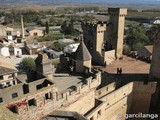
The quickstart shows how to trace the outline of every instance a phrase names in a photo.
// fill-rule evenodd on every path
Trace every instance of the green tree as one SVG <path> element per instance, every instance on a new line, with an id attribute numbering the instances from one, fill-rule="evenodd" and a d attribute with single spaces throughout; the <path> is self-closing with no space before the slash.
<path id="1" fill-rule="evenodd" d="M 29 57 L 26 57 L 22 59 L 22 63 L 26 71 L 35 71 L 36 69 L 36 65 L 34 59 Z"/>
<path id="2" fill-rule="evenodd" d="M 47 21 L 46 24 L 46 33 L 49 34 L 49 25 Z"/>
<path id="3" fill-rule="evenodd" d="M 153 44 L 156 38 L 156 35 L 159 31 L 160 33 L 160 25 L 153 25 L 151 28 L 146 31 L 146 34 L 149 40 L 149 44 Z"/>
<path id="4" fill-rule="evenodd" d="M 69 20 L 64 21 L 64 22 L 61 27 L 62 33 L 64 33 L 66 35 L 76 35 L 77 33 L 75 29 L 74 28 L 74 24 L 73 26 L 74 21 L 71 19 L 72 20 L 67 21 Z"/>
<path id="5" fill-rule="evenodd" d="M 150 43 L 149 42 L 147 35 L 146 37 L 146 32 L 144 28 L 143 30 L 143 28 L 139 26 L 134 26 L 136 27 L 132 26 L 131 26 L 127 32 L 126 35 L 127 35 L 126 38 L 126 42 L 131 48 L 131 50 L 135 50 L 139 47 L 141 47 Z"/>

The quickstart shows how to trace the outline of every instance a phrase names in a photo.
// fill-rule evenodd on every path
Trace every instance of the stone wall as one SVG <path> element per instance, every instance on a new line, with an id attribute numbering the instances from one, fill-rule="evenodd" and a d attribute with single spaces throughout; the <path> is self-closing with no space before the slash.
<path id="1" fill-rule="evenodd" d="M 156 89 L 156 87 L 157 83 L 155 82 L 150 82 L 147 84 L 142 83 L 144 82 L 134 82 L 133 90 L 133 94 L 132 105 L 130 112 L 133 113 L 139 113 L 137 112 L 145 113 L 149 113 L 149 111 L 152 94 L 155 93 Z"/>
<path id="2" fill-rule="evenodd" d="M 94 111 L 92 111 L 86 115 L 86 118 L 92 120 L 125 120 L 125 118 L 123 117 L 126 113 L 129 108 L 130 108 L 131 104 L 132 96 L 133 84 L 132 82 L 116 90 L 115 91 L 110 93 L 111 94 L 108 94 L 100 99 L 100 100 L 104 102 L 98 106 L 97 107 L 92 110 Z M 121 116 L 118 115 L 121 114 Z"/>
<path id="3" fill-rule="evenodd" d="M 112 63 L 115 59 L 115 50 L 109 50 L 111 51 L 106 51 L 104 57 L 105 60 L 103 61 L 106 61 L 107 66 L 108 65 Z"/>

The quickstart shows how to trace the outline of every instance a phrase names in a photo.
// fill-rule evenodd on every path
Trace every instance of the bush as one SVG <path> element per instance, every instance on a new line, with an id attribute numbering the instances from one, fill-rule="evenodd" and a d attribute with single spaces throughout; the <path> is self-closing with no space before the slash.
<path id="1" fill-rule="evenodd" d="M 29 57 L 26 57 L 22 59 L 22 63 L 26 71 L 35 71 L 36 69 L 36 65 L 34 59 Z"/>

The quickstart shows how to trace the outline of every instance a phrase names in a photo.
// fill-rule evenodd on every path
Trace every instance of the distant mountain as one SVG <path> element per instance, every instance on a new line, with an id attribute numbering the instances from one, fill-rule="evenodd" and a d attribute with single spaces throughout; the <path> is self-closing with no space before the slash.
<path id="1" fill-rule="evenodd" d="M 113 4 L 160 4 L 160 0 L 0 0 L 0 4 L 43 4 L 41 5 L 46 4 L 64 4 L 68 3 L 75 4 L 87 4 L 91 3 L 96 4 L 94 3 L 103 4 L 110 4 L 108 3 Z"/>

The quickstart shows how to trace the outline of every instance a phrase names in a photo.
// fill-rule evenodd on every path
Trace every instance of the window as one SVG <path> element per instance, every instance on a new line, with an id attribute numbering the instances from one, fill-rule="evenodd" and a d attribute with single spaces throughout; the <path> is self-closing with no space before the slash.
<path id="1" fill-rule="evenodd" d="M 107 86 L 106 91 L 108 91 L 108 87 Z"/>
<path id="2" fill-rule="evenodd" d="M 34 99 L 32 99 L 28 101 L 28 105 L 31 106 L 36 106 L 36 100 Z"/>
<path id="3" fill-rule="evenodd" d="M 14 79 L 13 84 L 14 86 L 16 83 Z"/>
<path id="4" fill-rule="evenodd" d="M 11 31 L 7 31 L 6 33 L 7 35 L 11 35 Z"/>
<path id="5" fill-rule="evenodd" d="M 39 34 L 35 33 L 34 32 L 34 36 L 37 36 Z"/>
<path id="6" fill-rule="evenodd" d="M 101 110 L 99 110 L 97 114 L 97 118 L 99 118 L 101 115 Z"/>
<path id="7" fill-rule="evenodd" d="M 17 93 L 13 93 L 12 96 L 12 98 L 14 98 L 18 97 L 18 94 Z"/>
<path id="8" fill-rule="evenodd" d="M 45 96 L 45 100 L 47 100 L 52 99 L 52 95 L 50 91 L 49 93 L 46 93 Z"/>
<path id="9" fill-rule="evenodd" d="M 3 102 L 3 98 L 0 97 L 0 103 L 2 103 Z"/>
<path id="10" fill-rule="evenodd" d="M 38 90 L 44 87 L 43 86 L 42 84 L 38 85 L 36 87 L 37 91 Z"/>
<path id="11" fill-rule="evenodd" d="M 90 120 L 94 120 L 94 117 L 91 117 Z"/>
<path id="12" fill-rule="evenodd" d="M 15 106 L 14 106 L 11 108 L 9 109 L 14 113 L 18 113 L 18 108 Z"/>
<path id="13" fill-rule="evenodd" d="M 0 80 L 3 80 L 3 76 L 0 76 Z"/>
<path id="14" fill-rule="evenodd" d="M 6 86 L 11 86 L 10 82 L 5 83 L 8 85 Z"/>

